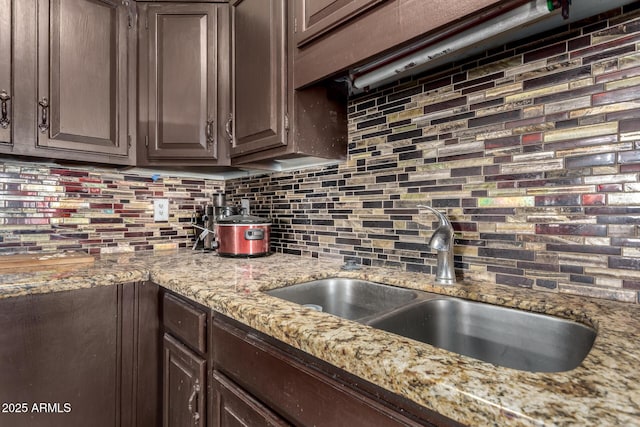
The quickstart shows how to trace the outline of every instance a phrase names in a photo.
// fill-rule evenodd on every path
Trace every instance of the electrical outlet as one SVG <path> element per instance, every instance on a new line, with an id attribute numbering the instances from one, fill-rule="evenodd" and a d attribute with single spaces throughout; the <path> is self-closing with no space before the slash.
<path id="1" fill-rule="evenodd" d="M 165 222 L 169 220 L 169 203 L 168 199 L 156 199 L 153 201 L 154 205 L 154 221 L 159 222 Z"/>

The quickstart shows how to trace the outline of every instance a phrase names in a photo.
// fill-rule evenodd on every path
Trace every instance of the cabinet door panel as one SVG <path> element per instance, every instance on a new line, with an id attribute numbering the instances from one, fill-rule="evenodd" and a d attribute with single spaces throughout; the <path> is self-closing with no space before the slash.
<path id="1" fill-rule="evenodd" d="M 163 343 L 163 427 L 184 426 L 204 427 L 205 423 L 206 401 L 205 395 L 206 391 L 206 364 L 205 360 L 196 355 L 181 344 L 176 339 L 165 333 Z"/>
<path id="2" fill-rule="evenodd" d="M 343 23 L 349 19 L 365 11 L 383 0 L 296 0 L 296 26 L 295 41 L 298 46 L 310 41 L 319 36 Z"/>
<path id="3" fill-rule="evenodd" d="M 286 5 L 284 0 L 235 0 L 231 6 L 232 34 L 233 124 L 233 138 L 232 157 L 287 144 L 285 116 L 286 112 L 286 80 L 287 76 L 286 57 Z"/>
<path id="4" fill-rule="evenodd" d="M 160 332 L 159 305 L 159 286 L 151 282 L 144 282 L 137 285 L 136 290 L 135 312 L 136 350 L 134 354 L 134 386 L 132 391 L 134 395 L 134 413 L 130 426 L 135 427 L 156 427 L 160 425 L 161 414 L 162 391 L 160 386 L 162 374 L 161 370 L 162 336 Z"/>
<path id="5" fill-rule="evenodd" d="M 127 102 L 128 98 L 127 47 L 128 11 L 121 2 L 109 0 L 79 0 L 71 2 L 60 0 L 39 0 L 38 5 L 38 106 L 38 145 L 45 147 L 125 156 L 128 152 L 128 133 Z"/>
<path id="6" fill-rule="evenodd" d="M 0 299 L 0 402 L 23 402 L 28 404 L 27 413 L 0 413 L 0 425 L 17 427 L 24 426 L 86 426 L 89 421 L 92 426 L 112 427 L 116 425 L 120 408 L 118 395 L 120 362 L 118 353 L 122 324 L 119 315 L 119 286 L 105 286 L 91 289 Z M 40 402 L 46 404 L 40 412 Z"/>
<path id="7" fill-rule="evenodd" d="M 11 46 L 12 42 L 12 25 L 13 9 L 12 0 L 0 0 L 0 145 L 11 144 L 12 99 L 6 97 L 10 97 L 13 95 L 12 72 L 13 58 Z M 4 102 L 1 98 L 5 97 Z"/>
<path id="8" fill-rule="evenodd" d="M 217 47 L 218 6 L 211 4 L 193 4 L 151 5 L 148 12 L 149 40 L 148 52 L 149 70 L 148 94 L 149 134 L 148 158 L 165 158 L 200 159 L 204 157 L 215 158 L 217 154 L 216 110 L 217 90 Z"/>

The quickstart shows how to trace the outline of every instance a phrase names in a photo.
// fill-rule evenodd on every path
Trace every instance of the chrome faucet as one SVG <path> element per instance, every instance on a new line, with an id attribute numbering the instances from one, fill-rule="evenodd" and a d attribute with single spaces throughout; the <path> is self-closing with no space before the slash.
<path id="1" fill-rule="evenodd" d="M 423 208 L 428 210 L 435 214 L 438 218 L 439 224 L 430 239 L 428 244 L 430 248 L 437 251 L 437 262 L 435 280 L 437 284 L 450 285 L 456 283 L 453 254 L 454 242 L 454 233 L 452 225 L 448 218 L 444 214 L 429 206 L 423 205 L 417 205 L 418 208 Z"/>

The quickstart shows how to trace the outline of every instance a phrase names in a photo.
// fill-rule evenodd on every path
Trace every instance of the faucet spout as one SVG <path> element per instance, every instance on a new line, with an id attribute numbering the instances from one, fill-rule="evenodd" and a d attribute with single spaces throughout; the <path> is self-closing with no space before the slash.
<path id="1" fill-rule="evenodd" d="M 439 226 L 445 226 L 452 227 L 450 222 L 446 216 L 439 211 L 432 207 L 427 205 L 415 205 L 419 208 L 426 209 L 430 211 L 435 214 L 438 218 L 440 223 Z"/>
<path id="2" fill-rule="evenodd" d="M 418 208 L 423 208 L 428 210 L 435 214 L 438 218 L 439 224 L 429 240 L 429 247 L 437 251 L 436 282 L 438 284 L 450 285 L 456 282 L 454 267 L 453 251 L 454 243 L 454 236 L 453 227 L 450 221 L 444 214 L 429 206 L 425 205 L 417 205 Z"/>

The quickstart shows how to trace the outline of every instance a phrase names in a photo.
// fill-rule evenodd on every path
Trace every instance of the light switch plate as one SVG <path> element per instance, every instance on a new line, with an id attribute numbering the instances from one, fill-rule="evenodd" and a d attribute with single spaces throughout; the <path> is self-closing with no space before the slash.
<path id="1" fill-rule="evenodd" d="M 169 203 L 168 199 L 156 199 L 153 201 L 154 205 L 154 221 L 159 222 L 165 222 L 169 220 Z"/>

